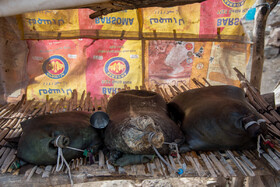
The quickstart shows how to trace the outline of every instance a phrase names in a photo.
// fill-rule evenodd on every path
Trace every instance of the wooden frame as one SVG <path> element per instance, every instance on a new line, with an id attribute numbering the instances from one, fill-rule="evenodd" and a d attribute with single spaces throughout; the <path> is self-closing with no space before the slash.
<path id="1" fill-rule="evenodd" d="M 256 13 L 254 21 L 253 34 L 253 43 L 252 64 L 250 81 L 253 86 L 259 90 L 260 90 L 261 84 L 262 75 L 264 60 L 264 48 L 265 32 L 266 22 L 269 14 L 277 4 L 279 0 L 273 0 L 271 4 L 267 3 L 270 1 L 266 0 L 257 0 L 256 4 Z"/>

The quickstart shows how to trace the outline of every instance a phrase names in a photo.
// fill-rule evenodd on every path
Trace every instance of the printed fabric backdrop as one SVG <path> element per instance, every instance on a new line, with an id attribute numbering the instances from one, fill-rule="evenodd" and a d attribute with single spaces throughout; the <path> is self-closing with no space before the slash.
<path id="1" fill-rule="evenodd" d="M 28 99 L 45 100 L 47 95 L 57 100 L 66 97 L 70 97 L 72 90 L 77 89 L 79 96 L 84 90 L 90 92 L 92 97 L 100 98 L 105 94 L 109 96 L 117 92 L 126 85 L 131 88 L 140 87 L 144 83 L 151 89 L 155 89 L 157 85 L 174 85 L 178 86 L 184 84 L 191 88 L 195 88 L 194 84 L 190 80 L 194 78 L 199 79 L 206 78 L 210 84 L 214 85 L 225 84 L 239 86 L 239 82 L 233 69 L 236 66 L 241 72 L 245 72 L 247 62 L 250 54 L 249 45 L 245 44 L 219 42 L 193 42 L 157 40 L 146 41 L 145 46 L 146 51 L 142 51 L 142 46 L 141 41 L 135 40 L 125 40 L 111 39 L 105 40 L 77 39 L 75 40 L 44 40 L 38 41 L 32 40 L 28 41 L 29 52 L 27 69 L 30 81 L 27 90 Z M 142 65 L 142 52 L 144 52 L 144 68 Z"/>
<path id="2" fill-rule="evenodd" d="M 92 38 L 116 37 L 121 38 L 140 38 L 139 35 L 145 38 L 160 37 L 175 38 L 174 34 L 179 38 L 215 38 L 219 33 L 219 38 L 243 40 L 244 33 L 240 22 L 247 12 L 254 4 L 256 0 L 207 0 L 202 3 L 198 3 L 189 5 L 166 8 L 153 7 L 136 10 L 127 10 L 109 14 L 92 20 L 88 17 L 93 11 L 89 9 L 57 10 L 51 10 L 28 13 L 22 15 L 20 21 L 23 32 L 24 39 L 44 39 L 77 38 L 83 37 Z"/>
<path id="3" fill-rule="evenodd" d="M 65 97 L 70 97 L 73 90 L 77 89 L 80 95 L 86 88 L 86 75 L 87 61 L 85 49 L 93 43 L 93 39 L 80 39 L 76 40 L 42 40 L 38 41 L 32 40 L 28 41 L 29 52 L 27 70 L 29 78 L 29 84 L 27 88 L 27 99 L 45 100 L 48 94 L 51 98 L 58 99 Z"/>
<path id="4" fill-rule="evenodd" d="M 27 68 L 29 79 L 27 90 L 28 99 L 46 100 L 46 96 L 58 99 L 70 96 L 73 89 L 77 89 L 79 96 L 84 90 L 90 92 L 92 97 L 100 98 L 104 94 L 110 96 L 126 85 L 131 88 L 139 87 L 144 84 L 151 89 L 155 89 L 157 85 L 175 85 L 179 87 L 183 84 L 191 88 L 195 87 L 194 83 L 189 80 L 206 78 L 211 85 L 226 84 L 239 86 L 239 82 L 233 69 L 235 67 L 244 72 L 250 56 L 250 44 L 244 44 L 244 32 L 240 22 L 250 7 L 254 4 L 256 0 L 208 0 L 202 3 L 168 8 L 149 8 L 116 12 L 93 20 L 88 17 L 93 11 L 89 9 L 61 10 L 51 10 L 28 13 L 21 16 L 21 27 L 25 39 L 52 39 L 50 40 L 27 40 L 29 49 L 28 62 Z M 179 38 L 208 38 L 209 42 L 197 42 L 178 41 L 172 40 L 175 36 Z M 213 38 L 232 39 L 237 42 L 210 42 Z M 164 37 L 169 40 L 160 40 L 160 37 Z M 75 38 L 64 40 L 56 40 L 64 38 Z M 142 36 L 141 41 L 138 37 Z"/>
<path id="5" fill-rule="evenodd" d="M 202 81 L 202 78 L 206 78 L 211 85 L 219 85 L 223 84 L 239 86 L 239 81 L 233 68 L 237 67 L 241 72 L 245 72 L 247 63 L 250 55 L 250 45 L 245 44 L 214 42 L 190 42 L 168 41 L 163 41 L 159 40 L 157 41 L 150 41 L 146 42 L 145 64 L 146 64 L 145 81 L 146 86 L 152 89 L 156 89 L 156 85 L 161 85 L 165 86 L 170 85 L 175 85 L 179 87 L 183 84 L 191 88 L 195 88 L 195 86 L 191 79 L 195 78 Z"/>
<path id="6" fill-rule="evenodd" d="M 117 92 L 118 88 L 122 88 L 126 85 L 132 88 L 136 86 L 141 86 L 143 81 L 142 72 L 141 45 L 141 41 L 109 40 L 76 39 L 78 40 L 52 40 L 28 41 L 29 50 L 28 63 L 27 69 L 29 77 L 29 84 L 27 88 L 27 95 L 28 99 L 45 100 L 47 95 L 56 100 L 66 97 L 70 97 L 73 90 L 77 89 L 79 96 L 83 91 L 90 92 L 93 97 L 99 98 L 105 94 L 110 95 Z"/>
<path id="7" fill-rule="evenodd" d="M 110 95 L 113 93 L 117 93 L 119 89 L 124 88 L 124 84 L 131 88 L 135 88 L 135 86 L 141 86 L 143 81 L 142 80 L 142 71 L 141 48 L 141 41 L 127 40 L 97 40 L 94 44 L 87 49 L 87 68 L 86 72 L 87 86 L 87 91 L 91 92 L 91 96 L 92 95 L 98 98 L 102 96 L 103 94 Z"/>

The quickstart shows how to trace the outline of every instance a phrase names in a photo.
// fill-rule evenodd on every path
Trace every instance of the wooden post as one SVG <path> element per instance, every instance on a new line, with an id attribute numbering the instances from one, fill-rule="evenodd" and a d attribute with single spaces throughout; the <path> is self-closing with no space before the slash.
<path id="1" fill-rule="evenodd" d="M 252 63 L 251 76 L 250 81 L 253 86 L 259 90 L 260 90 L 261 84 L 262 75 L 264 60 L 264 47 L 265 29 L 267 18 L 272 9 L 273 9 L 279 0 L 273 0 L 273 4 L 268 4 L 266 0 L 257 0 L 256 14 L 255 17 L 253 31 L 253 44 Z"/>

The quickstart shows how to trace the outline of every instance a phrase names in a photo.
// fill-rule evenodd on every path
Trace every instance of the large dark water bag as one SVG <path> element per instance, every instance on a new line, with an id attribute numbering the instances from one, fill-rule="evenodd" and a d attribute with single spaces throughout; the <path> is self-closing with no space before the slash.
<path id="1" fill-rule="evenodd" d="M 55 141 L 58 136 L 63 137 L 59 140 L 60 146 L 68 146 L 76 148 L 83 150 L 88 148 L 92 148 L 94 152 L 97 152 L 99 148 L 102 144 L 102 141 L 96 129 L 92 127 L 90 122 L 90 118 L 92 114 L 84 112 L 65 112 L 63 113 L 59 113 L 40 116 L 32 119 L 27 120 L 21 123 L 23 133 L 19 141 L 17 153 L 18 157 L 23 160 L 30 163 L 40 165 L 45 165 L 56 164 L 57 158 L 57 148 L 55 145 Z M 66 148 L 63 148 L 63 154 L 66 160 L 69 161 L 74 158 L 80 157 L 84 153 Z"/>
<path id="2" fill-rule="evenodd" d="M 265 130 L 263 123 L 259 123 L 262 121 L 260 116 L 257 112 L 245 99 L 245 94 L 242 89 L 232 86 L 212 86 L 203 88 L 195 89 L 184 92 L 176 96 L 168 105 L 169 110 L 173 119 L 180 125 L 185 136 L 186 144 L 180 148 L 182 152 L 193 150 L 215 150 L 238 149 L 252 148 L 256 146 L 256 139 L 258 134 Z"/>

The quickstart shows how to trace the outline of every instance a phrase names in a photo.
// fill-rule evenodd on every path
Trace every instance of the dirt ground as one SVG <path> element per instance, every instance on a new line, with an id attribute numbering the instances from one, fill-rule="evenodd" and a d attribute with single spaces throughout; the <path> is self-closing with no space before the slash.
<path id="1" fill-rule="evenodd" d="M 263 71 L 262 81 L 261 86 L 261 93 L 267 93 L 272 92 L 275 88 L 275 86 L 279 83 L 280 79 L 280 55 L 278 55 L 278 57 L 271 59 L 265 59 Z"/>
<path id="2" fill-rule="evenodd" d="M 266 57 L 265 59 L 263 69 L 262 79 L 261 86 L 261 94 L 270 93 L 274 91 L 276 87 L 280 82 L 280 55 L 276 56 L 278 57 L 267 59 Z M 251 61 L 250 60 L 247 66 L 246 76 L 248 80 L 250 79 L 251 63 Z"/>

